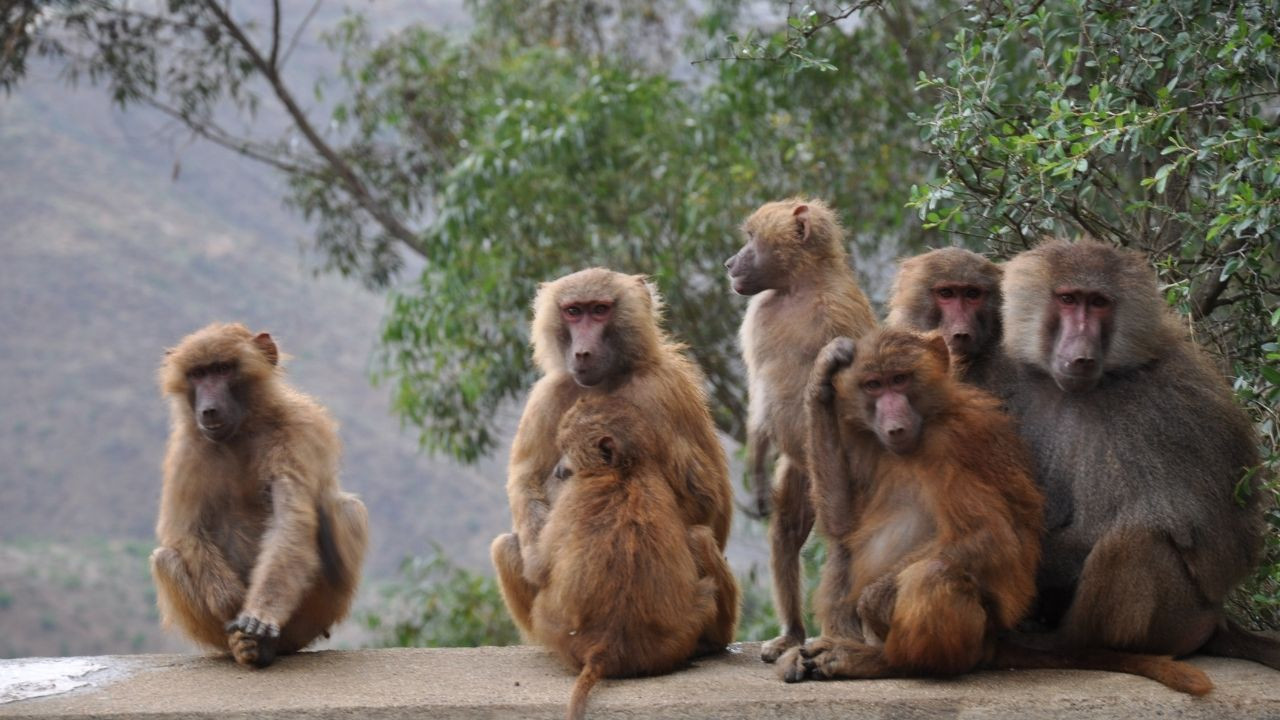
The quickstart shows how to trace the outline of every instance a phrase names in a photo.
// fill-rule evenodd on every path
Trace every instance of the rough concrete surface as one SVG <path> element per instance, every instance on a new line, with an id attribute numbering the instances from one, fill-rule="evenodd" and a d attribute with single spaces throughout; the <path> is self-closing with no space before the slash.
<path id="1" fill-rule="evenodd" d="M 130 716 L 152 718 L 562 718 L 574 676 L 553 657 L 536 647 L 464 649 L 410 649 L 314 652 L 283 658 L 268 670 L 252 671 L 221 657 L 165 655 L 90 658 L 106 668 L 101 677 L 87 676 L 92 686 L 60 695 L 0 704 L 0 718 L 106 718 Z M 758 657 L 759 644 L 742 644 L 728 654 L 696 661 L 689 669 L 663 677 L 604 681 L 593 691 L 587 713 L 590 718 L 899 718 L 1080 717 L 1103 718 L 1280 718 L 1280 673 L 1250 662 L 1204 657 L 1192 659 L 1215 681 L 1216 689 L 1204 699 L 1177 694 L 1150 680 L 1125 675 L 1082 671 L 988 671 L 953 680 L 900 680 L 782 683 Z"/>

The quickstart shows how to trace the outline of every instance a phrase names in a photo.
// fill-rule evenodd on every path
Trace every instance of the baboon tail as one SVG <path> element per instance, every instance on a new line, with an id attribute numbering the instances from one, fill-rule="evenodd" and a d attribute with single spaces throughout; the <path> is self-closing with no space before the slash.
<path id="1" fill-rule="evenodd" d="M 321 567 L 326 580 L 332 585 L 339 586 L 346 573 L 342 557 L 337 545 L 331 519 L 326 507 L 320 503 L 317 507 L 317 541 L 321 562 Z"/>
<path id="2" fill-rule="evenodd" d="M 356 496 L 348 493 L 337 493 L 331 503 L 317 503 L 317 540 L 322 570 L 327 581 L 332 585 L 340 588 L 354 585 L 358 579 L 368 541 L 367 512 L 364 506 Z"/>
<path id="3" fill-rule="evenodd" d="M 586 703 L 590 690 L 594 687 L 601 677 L 599 669 L 594 663 L 589 661 L 584 666 L 573 688 L 567 714 L 568 720 L 582 720 L 585 716 Z"/>
<path id="4" fill-rule="evenodd" d="M 1207 643 L 1200 650 L 1206 654 L 1251 660 L 1268 666 L 1274 669 L 1280 670 L 1280 640 L 1251 632 L 1241 627 L 1231 620 L 1227 619 L 1220 623 Z"/>
<path id="5" fill-rule="evenodd" d="M 1031 649 L 1003 638 L 998 645 L 994 662 L 994 666 L 1027 669 L 1077 669 L 1110 671 L 1143 676 L 1161 683 L 1174 690 L 1197 696 L 1205 695 L 1213 689 L 1213 683 L 1203 671 L 1188 663 L 1175 660 L 1169 656 L 1131 653 L 1101 649 L 1090 649 L 1075 651 L 1066 651 Z"/>

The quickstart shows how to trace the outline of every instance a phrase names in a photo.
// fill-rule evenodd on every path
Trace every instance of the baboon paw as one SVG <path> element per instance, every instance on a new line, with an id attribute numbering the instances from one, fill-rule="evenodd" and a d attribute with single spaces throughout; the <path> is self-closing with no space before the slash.
<path id="1" fill-rule="evenodd" d="M 841 664 L 838 651 L 833 649 L 818 653 L 805 659 L 804 663 L 806 671 L 810 677 L 821 680 L 830 679 L 838 676 L 838 669 Z"/>
<path id="2" fill-rule="evenodd" d="M 237 631 L 232 633 L 228 643 L 234 659 L 240 664 L 257 668 L 264 668 L 271 664 L 276 656 L 277 639 L 250 635 Z"/>
<path id="3" fill-rule="evenodd" d="M 795 683 L 805 680 L 807 675 L 806 659 L 801 654 L 801 647 L 795 645 L 786 651 L 777 659 L 776 666 L 779 677 L 786 683 Z"/>
<path id="4" fill-rule="evenodd" d="M 229 622 L 224 628 L 229 635 L 229 646 L 234 658 L 241 664 L 256 667 L 266 667 L 274 661 L 280 633 L 279 624 L 248 613 L 243 613 L 235 619 Z"/>
<path id="5" fill-rule="evenodd" d="M 850 337 L 837 337 L 828 343 L 820 353 L 815 364 L 828 379 L 836 372 L 850 365 L 854 359 L 855 343 Z"/>
<path id="6" fill-rule="evenodd" d="M 808 390 L 808 394 L 813 401 L 823 404 L 829 404 L 834 398 L 833 378 L 835 374 L 852 363 L 854 355 L 854 341 L 846 337 L 840 337 L 833 340 L 824 347 L 816 359 Z"/>
<path id="7" fill-rule="evenodd" d="M 761 659 L 767 663 L 773 663 L 779 659 L 786 651 L 798 647 L 803 644 L 802 640 L 789 635 L 783 635 L 763 643 L 761 651 Z"/>

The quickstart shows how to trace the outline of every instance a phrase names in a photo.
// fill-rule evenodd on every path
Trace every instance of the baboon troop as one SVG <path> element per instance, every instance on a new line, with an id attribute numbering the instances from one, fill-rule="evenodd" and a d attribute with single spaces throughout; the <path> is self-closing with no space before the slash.
<path id="1" fill-rule="evenodd" d="M 170 401 L 171 421 L 157 531 L 159 545 L 151 555 L 151 567 L 164 624 L 177 626 L 198 643 L 233 655 L 239 663 L 263 668 L 280 655 L 303 649 L 347 614 L 357 586 L 367 543 L 367 514 L 359 498 L 339 490 L 338 475 L 340 447 L 336 424 L 320 404 L 288 386 L 281 377 L 278 348 L 268 333 L 254 334 L 240 324 L 212 324 L 188 336 L 166 354 L 160 373 L 160 385 Z"/>
<path id="2" fill-rule="evenodd" d="M 877 326 L 874 314 L 847 261 L 843 232 L 835 215 L 822 201 L 797 199 L 766 204 L 753 213 L 742 226 L 747 244 L 725 263 L 734 293 L 751 297 L 739 334 L 748 377 L 748 453 L 757 513 L 766 515 L 771 504 L 774 508 L 770 525 L 771 565 L 775 603 L 783 634 L 763 644 L 762 659 L 773 663 L 786 649 L 803 644 L 805 637 L 800 552 L 813 527 L 814 512 L 806 461 L 805 372 L 824 345 L 835 337 L 858 337 Z M 771 446 L 778 449 L 770 503 L 767 468 Z"/>
<path id="3" fill-rule="evenodd" d="M 753 493 L 748 513 L 768 519 L 771 577 L 781 634 L 762 643 L 761 656 L 783 681 L 956 675 L 983 668 L 1073 668 L 1135 673 L 1196 696 L 1214 687 L 1202 670 L 1177 659 L 1197 652 L 1249 659 L 1280 670 L 1280 640 L 1247 631 L 1227 617 L 1223 603 L 1258 560 L 1265 529 L 1258 437 L 1223 375 L 1164 301 L 1147 257 L 1090 239 L 1046 240 L 1000 264 L 960 247 L 934 250 L 900 261 L 882 329 L 851 265 L 837 214 L 820 199 L 797 198 L 764 204 L 744 221 L 745 245 L 724 263 L 733 293 L 749 297 L 739 335 L 748 392 L 746 473 Z M 738 622 L 739 588 L 724 556 L 734 504 L 726 453 L 713 421 L 702 371 L 662 326 L 662 299 L 646 277 L 591 267 L 539 285 L 529 334 L 538 371 L 512 440 L 506 485 L 513 527 L 489 548 L 502 597 L 523 638 L 546 646 L 579 674 L 567 707 L 570 719 L 584 717 L 588 693 L 601 679 L 669 673 L 731 645 Z M 274 340 L 237 324 L 212 324 L 167 351 L 159 378 L 172 414 L 152 571 L 164 622 L 243 664 L 260 667 L 307 646 L 345 616 L 353 600 L 368 539 L 366 509 L 338 486 L 339 439 L 326 409 L 284 383 Z M 821 634 L 807 638 L 800 553 L 815 524 L 827 552 L 814 602 Z"/>
<path id="4" fill-rule="evenodd" d="M 806 393 L 810 423 L 809 460 L 821 529 L 830 548 L 816 602 L 823 635 L 782 655 L 778 671 L 784 680 L 956 675 L 983 666 L 1103 669 L 1149 676 L 1186 693 L 1204 695 L 1213 685 L 1199 669 L 1167 659 L 1113 652 L 1047 653 L 1010 644 L 999 637 L 1023 619 L 1035 595 L 1035 574 L 1040 552 L 1043 500 L 1032 479 L 1026 450 L 996 397 L 951 378 L 949 347 L 942 336 L 892 329 L 866 335 L 856 344 L 848 338 L 833 339 L 815 361 Z"/>

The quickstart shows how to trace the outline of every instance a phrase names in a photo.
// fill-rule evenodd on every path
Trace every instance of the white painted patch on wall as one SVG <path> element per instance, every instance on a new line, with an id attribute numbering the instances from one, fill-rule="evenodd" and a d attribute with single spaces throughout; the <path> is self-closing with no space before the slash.
<path id="1" fill-rule="evenodd" d="M 67 692 L 92 684 L 86 676 L 105 670 L 107 666 L 88 658 L 61 658 L 51 659 L 0 660 L 0 704 Z"/>

